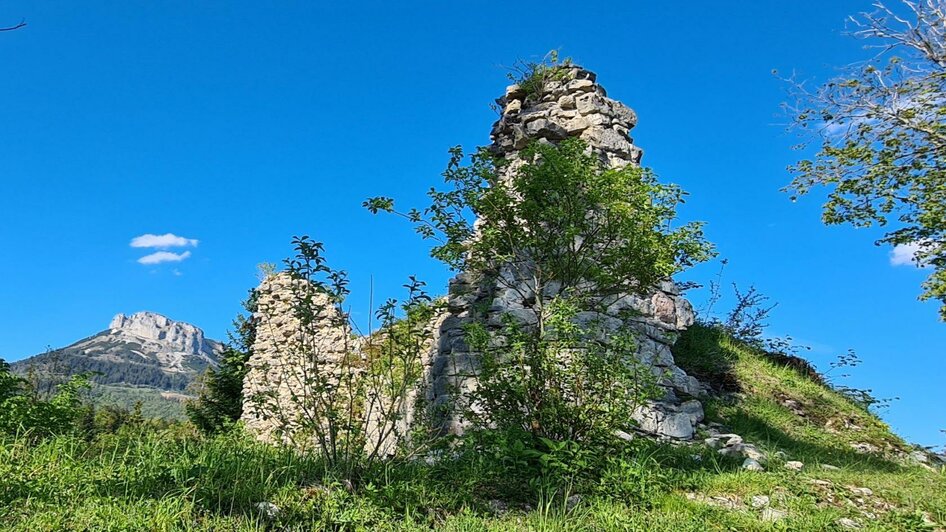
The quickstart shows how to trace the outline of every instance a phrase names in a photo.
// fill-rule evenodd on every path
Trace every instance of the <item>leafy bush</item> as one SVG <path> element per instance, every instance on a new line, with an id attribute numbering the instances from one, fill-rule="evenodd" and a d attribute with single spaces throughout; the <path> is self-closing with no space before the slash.
<path id="1" fill-rule="evenodd" d="M 678 186 L 659 183 L 652 171 L 631 165 L 620 168 L 607 168 L 582 140 L 572 138 L 555 145 L 534 143 L 521 153 L 527 163 L 508 176 L 505 161 L 480 148 L 465 166 L 462 148 L 452 148 L 450 163 L 443 175 L 451 190 L 430 190 L 431 204 L 423 211 L 398 212 L 392 198 L 374 197 L 363 203 L 372 213 L 387 212 L 398 214 L 413 222 L 421 237 L 437 241 L 430 254 L 455 270 L 496 275 L 504 265 L 515 269 L 516 279 L 536 279 L 533 287 L 538 305 L 548 296 L 545 290 L 551 282 L 570 296 L 602 295 L 632 290 L 646 292 L 660 280 L 715 255 L 712 246 L 704 239 L 701 223 L 692 222 L 673 227 L 676 211 L 686 195 Z"/>
<path id="2" fill-rule="evenodd" d="M 495 427 L 525 431 L 545 440 L 586 442 L 611 438 L 616 429 L 626 429 L 636 408 L 657 394 L 656 379 L 650 369 L 637 362 L 635 357 L 637 345 L 633 331 L 623 326 L 617 330 L 605 329 L 601 323 L 593 322 L 580 324 L 575 321 L 580 308 L 573 302 L 560 297 L 549 304 L 545 327 L 538 337 L 508 316 L 501 331 L 491 331 L 481 323 L 472 323 L 467 332 L 471 348 L 480 355 L 480 367 L 477 377 L 478 386 L 471 393 L 471 407 L 468 414 L 480 427 Z"/>
<path id="3" fill-rule="evenodd" d="M 253 316 L 256 309 L 256 292 L 252 290 L 242 305 L 248 314 L 238 316 L 234 321 L 235 333 L 230 335 L 230 342 L 226 345 L 216 368 L 209 368 L 196 384 L 198 394 L 195 400 L 187 402 L 185 406 L 188 418 L 202 431 L 206 433 L 218 432 L 233 426 L 241 417 L 243 409 L 243 383 L 247 370 L 246 363 L 249 359 L 256 333 L 256 321 Z"/>

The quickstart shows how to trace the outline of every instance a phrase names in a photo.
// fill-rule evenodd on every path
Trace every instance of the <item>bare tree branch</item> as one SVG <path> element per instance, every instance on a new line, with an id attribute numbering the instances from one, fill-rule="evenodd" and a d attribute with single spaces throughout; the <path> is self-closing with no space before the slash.
<path id="1" fill-rule="evenodd" d="M 24 18 L 24 20 L 22 20 L 17 24 L 13 26 L 0 28 L 0 32 L 2 32 L 13 31 L 24 27 L 27 25 Z"/>

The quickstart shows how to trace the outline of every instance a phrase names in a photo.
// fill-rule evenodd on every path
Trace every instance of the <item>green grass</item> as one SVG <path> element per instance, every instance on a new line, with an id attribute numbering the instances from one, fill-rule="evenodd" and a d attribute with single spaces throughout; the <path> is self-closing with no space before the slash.
<path id="1" fill-rule="evenodd" d="M 767 472 L 747 472 L 735 461 L 701 445 L 673 447 L 639 440 L 600 459 L 596 474 L 577 477 L 570 490 L 582 496 L 575 507 L 566 506 L 562 493 L 548 501 L 535 497 L 528 472 L 479 449 L 467 448 L 451 459 L 431 465 L 421 461 L 368 468 L 351 489 L 328 474 L 320 461 L 255 442 L 237 433 L 205 438 L 181 424 L 165 430 L 128 427 L 87 440 L 73 435 L 32 443 L 23 438 L 8 438 L 0 448 L 0 528 L 7 530 L 497 530 L 839 530 L 838 518 L 852 518 L 866 530 L 934 530 L 946 527 L 946 474 L 902 462 L 900 452 L 909 448 L 878 419 L 844 397 L 709 328 L 695 327 L 682 338 L 674 355 L 689 370 L 740 390 L 706 402 L 708 418 L 722 423 L 768 453 Z M 769 523 L 749 501 L 758 494 L 770 497 L 770 507 L 785 513 L 782 519 Z M 851 443 L 869 443 L 882 451 L 869 456 L 853 451 Z M 801 460 L 806 466 L 798 473 L 782 467 L 785 460 Z M 264 500 L 280 508 L 271 518 L 256 506 Z M 787 398 L 800 404 L 805 416 L 798 416 L 784 404 Z M 729 509 L 705 501 L 711 496 L 728 502 Z M 851 487 L 872 489 L 870 496 L 852 492 Z M 838 470 L 822 470 L 820 463 L 836 466 Z"/>
<path id="2" fill-rule="evenodd" d="M 725 473 L 713 476 L 700 484 L 701 491 L 708 494 L 767 495 L 778 492 L 794 517 L 786 523 L 789 529 L 811 527 L 841 517 L 854 519 L 866 528 L 883 530 L 922 529 L 923 519 L 935 522 L 929 529 L 946 527 L 946 475 L 907 463 L 904 457 L 912 448 L 893 433 L 879 418 L 851 400 L 762 352 L 735 341 L 712 327 L 695 326 L 682 337 L 675 349 L 675 358 L 682 367 L 733 390 L 731 395 L 722 395 L 705 402 L 707 418 L 719 422 L 768 453 L 770 471 L 763 474 Z M 806 466 L 799 474 L 781 467 L 788 460 L 802 461 Z M 846 486 L 865 487 L 874 491 L 871 497 L 857 497 Z M 858 453 L 852 446 L 867 444 L 878 450 L 873 453 Z M 840 469 L 822 469 L 823 464 Z M 792 410 L 791 402 L 803 415 Z M 812 481 L 827 481 L 827 486 Z"/>

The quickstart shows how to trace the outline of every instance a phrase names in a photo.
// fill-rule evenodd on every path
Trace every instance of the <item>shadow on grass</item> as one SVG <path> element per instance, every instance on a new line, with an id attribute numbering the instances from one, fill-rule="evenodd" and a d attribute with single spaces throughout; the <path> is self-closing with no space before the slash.
<path id="1" fill-rule="evenodd" d="M 736 392 L 740 390 L 740 384 L 733 370 L 738 355 L 730 350 L 723 347 L 723 339 L 727 337 L 725 332 L 717 327 L 699 324 L 695 324 L 683 332 L 672 348 L 675 363 L 690 375 L 694 376 L 704 383 L 710 385 L 717 393 Z"/>
<path id="2" fill-rule="evenodd" d="M 765 351 L 753 346 L 744 344 L 732 338 L 722 326 L 697 323 L 685 330 L 672 348 L 675 361 L 684 371 L 710 386 L 719 393 L 737 392 L 741 390 L 741 385 L 734 371 L 734 367 L 740 356 L 738 350 L 743 350 L 765 359 L 774 365 L 790 369 L 800 376 L 811 380 L 819 385 L 826 386 L 824 379 L 807 360 L 796 356 L 783 353 Z"/>
<path id="3" fill-rule="evenodd" d="M 717 393 L 724 394 L 740 391 L 740 383 L 735 373 L 735 367 L 741 356 L 759 356 L 778 366 L 787 367 L 800 376 L 825 387 L 822 377 L 804 360 L 794 356 L 766 353 L 749 346 L 741 346 L 732 340 L 725 330 L 717 326 L 696 324 L 682 334 L 673 349 L 675 360 L 681 368 L 709 384 Z M 895 472 L 904 470 L 903 466 L 877 455 L 861 453 L 846 447 L 846 441 L 842 437 L 837 438 L 837 446 L 787 433 L 764 418 L 748 412 L 737 404 L 728 414 L 726 419 L 717 419 L 750 442 L 784 451 L 789 459 L 843 466 L 853 470 Z M 714 407 L 708 405 L 707 417 L 712 420 Z M 831 436 L 825 433 L 826 438 L 830 440 Z"/>

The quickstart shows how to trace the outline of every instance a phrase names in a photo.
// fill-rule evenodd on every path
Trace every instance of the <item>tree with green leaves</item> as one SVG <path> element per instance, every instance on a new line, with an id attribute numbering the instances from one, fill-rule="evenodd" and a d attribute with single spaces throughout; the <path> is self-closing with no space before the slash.
<path id="1" fill-rule="evenodd" d="M 50 395 L 41 394 L 24 379 L 12 373 L 8 364 L 0 358 L 0 434 L 21 434 L 36 439 L 54 435 L 70 433 L 77 428 L 77 422 L 82 414 L 83 392 L 90 388 L 88 373 L 74 375 L 56 386 L 56 392 Z"/>
<path id="2" fill-rule="evenodd" d="M 903 1 L 898 12 L 878 2 L 874 12 L 851 18 L 854 37 L 862 39 L 878 52 L 866 61 L 848 68 L 843 74 L 812 91 L 790 79 L 794 101 L 786 106 L 795 128 L 821 145 L 817 154 L 790 167 L 795 177 L 787 189 L 794 199 L 820 186 L 829 189 L 821 218 L 827 224 L 849 224 L 855 227 L 881 226 L 889 229 L 877 243 L 899 246 L 912 253 L 915 264 L 933 270 L 923 287 L 922 300 L 936 299 L 942 302 L 940 316 L 946 320 L 946 3 L 942 0 Z"/>
<path id="3" fill-rule="evenodd" d="M 231 427 L 240 419 L 243 409 L 243 382 L 247 372 L 246 364 L 249 359 L 256 333 L 256 324 L 253 316 L 256 309 L 256 292 L 252 290 L 242 305 L 248 314 L 239 314 L 233 323 L 235 331 L 230 334 L 230 342 L 226 345 L 216 368 L 209 368 L 196 384 L 198 388 L 198 397 L 185 405 L 188 418 L 204 433 L 215 433 Z"/>
<path id="4" fill-rule="evenodd" d="M 530 307 L 505 314 L 501 329 L 474 324 L 468 330 L 468 341 L 480 358 L 476 404 L 468 414 L 483 420 L 482 426 L 502 426 L 523 430 L 537 437 L 575 439 L 612 432 L 628 422 L 631 411 L 643 401 L 640 373 L 635 369 L 633 331 L 612 317 L 603 328 L 586 319 L 581 328 L 571 326 L 605 297 L 631 293 L 645 294 L 670 276 L 713 255 L 712 246 L 704 239 L 701 223 L 676 224 L 676 210 L 686 194 L 677 186 L 659 183 L 651 171 L 637 166 L 607 167 L 581 140 L 572 138 L 555 145 L 536 142 L 521 152 L 516 162 L 496 158 L 484 148 L 471 155 L 468 164 L 460 147 L 454 148 L 444 177 L 449 189 L 429 191 L 431 203 L 425 210 L 398 211 L 392 198 L 376 197 L 364 202 L 371 213 L 390 212 L 411 220 L 422 237 L 436 241 L 431 254 L 455 270 L 472 273 L 502 290 L 515 292 Z"/>
<path id="5" fill-rule="evenodd" d="M 651 170 L 631 165 L 620 168 L 607 168 L 582 140 L 572 138 L 555 145 L 535 142 L 521 153 L 525 164 L 511 172 L 506 172 L 507 161 L 496 158 L 483 148 L 472 155 L 467 166 L 462 148 L 454 147 L 444 177 L 451 190 L 430 190 L 431 204 L 422 212 L 416 209 L 405 212 L 396 210 L 393 198 L 373 197 L 364 203 L 371 213 L 390 212 L 411 220 L 422 237 L 437 242 L 430 253 L 456 271 L 485 273 L 513 290 L 528 289 L 522 299 L 535 300 L 541 333 L 545 303 L 559 294 L 582 299 L 629 292 L 646 293 L 662 280 L 713 255 L 712 246 L 704 239 L 701 222 L 691 222 L 674 227 L 677 208 L 686 195 L 678 186 L 659 183 Z M 504 268 L 513 268 L 513 275 L 499 275 Z"/>

